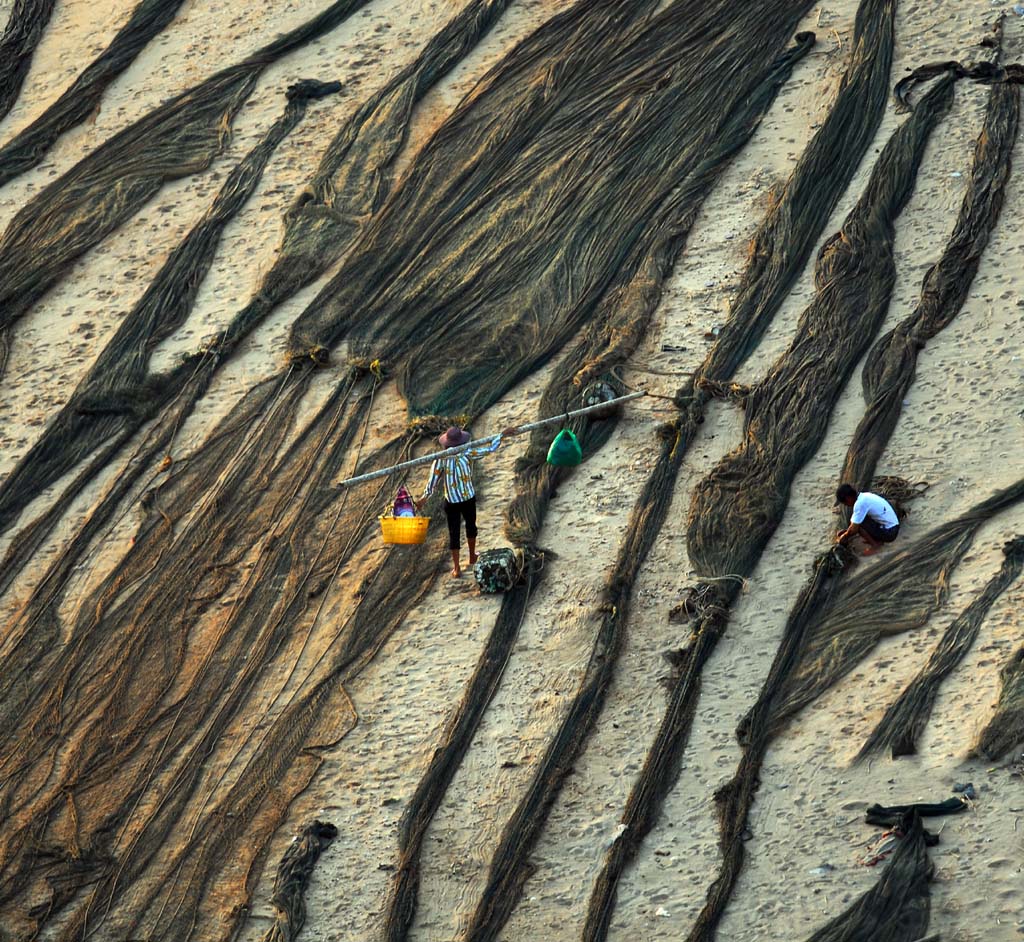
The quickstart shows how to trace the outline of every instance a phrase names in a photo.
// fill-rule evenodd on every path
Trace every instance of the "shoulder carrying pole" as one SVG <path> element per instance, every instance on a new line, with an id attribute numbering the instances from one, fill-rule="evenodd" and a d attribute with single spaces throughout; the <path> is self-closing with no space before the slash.
<path id="1" fill-rule="evenodd" d="M 338 483 L 336 487 L 346 487 L 387 476 L 397 471 L 430 463 L 435 459 L 453 456 L 469 449 L 490 443 L 496 437 L 492 435 L 471 441 L 465 444 L 409 460 L 393 466 L 347 479 Z M 640 391 L 544 419 L 529 423 L 516 427 L 516 433 L 526 432 L 549 425 L 567 421 L 574 418 L 594 413 L 647 395 L 645 391 Z"/>

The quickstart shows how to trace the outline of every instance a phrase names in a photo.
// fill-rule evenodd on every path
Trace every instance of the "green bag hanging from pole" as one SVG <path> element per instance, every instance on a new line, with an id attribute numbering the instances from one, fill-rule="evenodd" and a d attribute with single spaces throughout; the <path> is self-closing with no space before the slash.
<path id="1" fill-rule="evenodd" d="M 555 438 L 550 447 L 547 456 L 547 462 L 552 465 L 560 467 L 570 467 L 579 465 L 583 461 L 582 449 L 576 436 L 571 429 L 562 429 Z"/>

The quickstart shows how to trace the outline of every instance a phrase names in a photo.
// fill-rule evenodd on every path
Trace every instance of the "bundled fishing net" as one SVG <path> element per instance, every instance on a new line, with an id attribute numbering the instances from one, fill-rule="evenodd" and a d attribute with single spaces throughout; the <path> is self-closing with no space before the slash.
<path id="1" fill-rule="evenodd" d="M 522 549 L 501 548 L 480 553 L 474 567 L 474 577 L 482 593 L 496 593 L 508 591 L 521 582 L 526 563 L 525 554 Z"/>
<path id="2" fill-rule="evenodd" d="M 275 912 L 274 924 L 263 935 L 263 942 L 295 942 L 306 922 L 305 894 L 315 867 L 322 853 L 337 836 L 337 830 L 334 825 L 316 821 L 306 827 L 288 848 L 278 867 L 271 899 Z"/>
<path id="3" fill-rule="evenodd" d="M 933 870 L 928 858 L 926 841 L 920 818 L 913 814 L 901 830 L 895 851 L 876 885 L 852 904 L 848 909 L 810 936 L 806 942 L 924 942 L 930 918 L 930 882 Z"/>

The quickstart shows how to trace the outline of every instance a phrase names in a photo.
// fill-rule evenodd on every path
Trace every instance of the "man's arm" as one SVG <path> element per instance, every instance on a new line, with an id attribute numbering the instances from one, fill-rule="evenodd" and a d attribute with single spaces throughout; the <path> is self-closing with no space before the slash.
<path id="1" fill-rule="evenodd" d="M 861 528 L 860 524 L 851 522 L 848 528 L 837 535 L 837 543 L 844 545 L 854 536 L 859 532 Z"/>
<path id="2" fill-rule="evenodd" d="M 518 433 L 516 427 L 511 427 L 494 436 L 488 444 L 472 449 L 467 450 L 465 453 L 468 458 L 472 459 L 476 459 L 493 452 L 498 449 L 504 437 L 510 437 Z"/>
<path id="3" fill-rule="evenodd" d="M 423 494 L 419 501 L 415 502 L 418 508 L 432 495 L 441 479 L 443 472 L 439 461 L 436 458 L 432 463 L 427 485 Z"/>

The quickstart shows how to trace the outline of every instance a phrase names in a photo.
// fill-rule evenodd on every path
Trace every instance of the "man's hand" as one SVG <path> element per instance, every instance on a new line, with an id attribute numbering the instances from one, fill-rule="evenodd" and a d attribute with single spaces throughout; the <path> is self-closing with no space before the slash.
<path id="1" fill-rule="evenodd" d="M 425 505 L 427 498 L 420 498 L 418 499 L 414 499 L 414 505 L 418 511 Z"/>
<path id="2" fill-rule="evenodd" d="M 518 434 L 518 427 L 510 426 L 501 432 L 500 435 L 503 437 L 512 437 Z"/>

